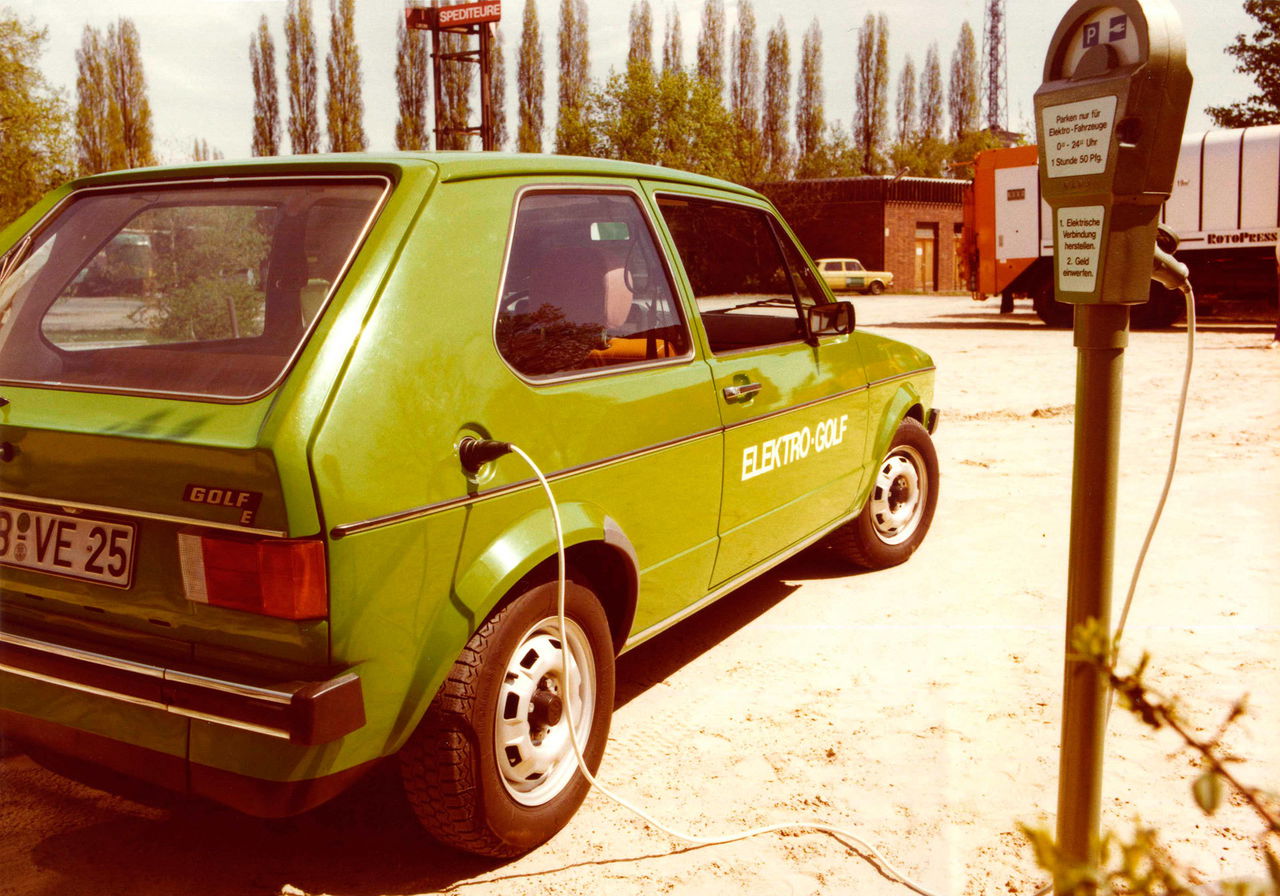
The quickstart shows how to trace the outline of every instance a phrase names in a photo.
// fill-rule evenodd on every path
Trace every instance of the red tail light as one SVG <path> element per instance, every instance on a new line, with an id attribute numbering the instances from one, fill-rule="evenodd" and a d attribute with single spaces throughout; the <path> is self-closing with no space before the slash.
<path id="1" fill-rule="evenodd" d="M 188 600 L 276 617 L 296 620 L 322 618 L 328 614 L 327 576 L 324 542 L 311 539 L 246 539 L 179 533 L 178 540 L 185 592 Z"/>

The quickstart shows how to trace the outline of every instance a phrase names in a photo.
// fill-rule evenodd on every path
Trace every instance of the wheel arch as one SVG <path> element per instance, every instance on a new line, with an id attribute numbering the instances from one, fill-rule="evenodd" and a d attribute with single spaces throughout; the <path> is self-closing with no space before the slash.
<path id="1" fill-rule="evenodd" d="M 586 583 L 598 596 L 609 619 L 616 654 L 627 639 L 635 614 L 638 596 L 639 568 L 635 548 L 619 524 L 597 506 L 584 503 L 559 504 L 568 567 L 587 579 Z M 480 552 L 470 566 L 456 580 L 456 600 L 472 610 L 476 627 L 492 614 L 499 605 L 537 579 L 556 576 L 557 554 L 551 513 L 541 508 L 514 522 Z"/>
<path id="2" fill-rule="evenodd" d="M 887 452 L 898 428 L 905 419 L 910 418 L 924 426 L 926 425 L 924 397 L 916 386 L 908 380 L 898 384 L 894 394 L 884 405 L 879 419 L 874 425 L 870 457 L 879 460 Z"/>

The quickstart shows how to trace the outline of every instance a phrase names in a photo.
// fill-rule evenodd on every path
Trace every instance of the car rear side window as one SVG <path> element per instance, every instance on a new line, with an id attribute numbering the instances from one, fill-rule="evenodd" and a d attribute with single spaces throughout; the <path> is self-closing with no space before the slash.
<path id="1" fill-rule="evenodd" d="M 167 393 L 237 400 L 261 394 L 280 378 L 346 267 L 388 187 L 384 179 L 300 181 L 228 181 L 134 186 L 83 193 L 62 206 L 37 234 L 10 252 L 11 275 L 0 285 L 0 379 L 108 391 Z"/>
<path id="2" fill-rule="evenodd" d="M 496 323 L 496 340 L 500 353 L 515 370 L 529 379 L 542 379 L 622 365 L 652 363 L 689 354 L 690 339 L 653 234 L 636 196 L 628 192 L 540 191 L 523 194 L 518 204 Z"/>
<path id="3" fill-rule="evenodd" d="M 801 340 L 806 335 L 799 314 L 801 306 L 826 301 L 807 263 L 773 216 L 759 208 L 684 196 L 663 196 L 658 205 L 674 240 L 712 350 L 715 354 Z"/>

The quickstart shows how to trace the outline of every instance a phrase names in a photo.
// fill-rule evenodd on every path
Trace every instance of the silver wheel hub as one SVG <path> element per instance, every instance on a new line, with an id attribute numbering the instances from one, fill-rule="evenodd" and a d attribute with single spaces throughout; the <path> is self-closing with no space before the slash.
<path id="1" fill-rule="evenodd" d="M 510 659 L 498 697 L 494 733 L 495 758 L 506 790 L 516 802 L 529 806 L 543 805 L 561 792 L 578 769 L 568 729 L 568 715 L 571 711 L 579 744 L 585 746 L 591 727 L 596 689 L 595 667 L 587 636 L 573 620 L 567 620 L 567 638 L 561 641 L 557 618 L 549 617 L 536 624 L 522 637 Z M 568 647 L 562 661 L 561 643 Z"/>
<path id="2" fill-rule="evenodd" d="M 894 448 L 879 467 L 869 503 L 870 518 L 877 537 L 886 544 L 897 545 L 907 541 L 917 529 L 926 500 L 928 487 L 924 471 L 924 460 L 916 450 L 908 446 L 901 445 Z"/>

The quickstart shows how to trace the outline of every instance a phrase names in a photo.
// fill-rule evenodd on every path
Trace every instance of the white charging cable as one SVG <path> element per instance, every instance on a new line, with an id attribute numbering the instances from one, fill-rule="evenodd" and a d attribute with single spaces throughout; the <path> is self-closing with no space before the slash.
<path id="1" fill-rule="evenodd" d="M 580 771 L 591 786 L 610 799 L 656 828 L 679 840 L 699 845 L 722 845 L 770 833 L 786 831 L 809 831 L 827 833 L 864 850 L 901 884 L 923 896 L 937 896 L 934 892 L 909 878 L 895 867 L 875 848 L 852 832 L 823 822 L 809 821 L 778 823 L 720 836 L 700 836 L 678 831 L 656 820 L 653 816 L 601 784 L 588 768 L 577 734 L 571 701 L 566 701 L 565 713 L 570 742 Z M 1144 563 L 1170 492 L 1176 468 L 1194 358 L 1196 320 L 1195 315 L 1194 292 L 1188 282 L 1180 285 L 1186 299 L 1187 315 L 1187 351 L 1169 462 L 1162 490 L 1137 558 L 1119 621 L 1113 636 L 1113 651 L 1117 651 L 1140 578 Z M 560 632 L 568 631 L 565 609 L 566 563 L 562 523 L 554 494 L 549 483 L 534 460 L 517 445 L 508 443 L 511 451 L 522 458 L 538 480 L 546 496 L 554 525 L 557 549 L 557 613 Z M 561 649 L 562 676 L 568 681 L 566 652 Z M 1037 892 L 1034 896 L 1046 896 L 1054 890 L 1052 883 Z"/>
<path id="2" fill-rule="evenodd" d="M 1187 347 L 1180 395 L 1173 433 L 1171 451 L 1163 487 L 1155 510 L 1139 552 L 1119 619 L 1112 637 L 1112 658 L 1113 662 L 1118 654 L 1119 646 L 1146 557 L 1162 515 L 1174 479 L 1180 445 L 1183 422 L 1188 399 L 1195 349 L 1196 317 L 1194 291 L 1189 281 L 1185 279 L 1185 268 L 1183 268 L 1184 278 L 1179 287 L 1184 295 L 1186 306 Z"/>
<path id="3" fill-rule="evenodd" d="M 580 771 L 591 786 L 619 805 L 635 814 L 654 827 L 677 839 L 703 846 L 727 844 L 765 834 L 786 831 L 810 831 L 826 833 L 846 841 L 868 853 L 886 872 L 896 878 L 899 883 L 923 896 L 937 896 L 934 892 L 912 880 L 896 868 L 878 851 L 863 839 L 848 831 L 823 822 L 807 821 L 774 824 L 720 836 L 700 836 L 681 832 L 659 822 L 651 815 L 601 784 L 588 768 L 577 735 L 572 709 L 573 700 L 565 700 L 565 712 L 570 742 Z M 560 631 L 566 633 L 565 600 L 566 566 L 563 530 L 557 503 L 549 483 L 535 462 L 517 445 L 509 443 L 512 452 L 518 454 L 534 473 L 546 495 L 554 524 L 557 548 L 557 612 Z M 568 681 L 566 652 L 561 648 L 561 674 Z M 568 641 L 562 635 L 562 644 Z"/>

